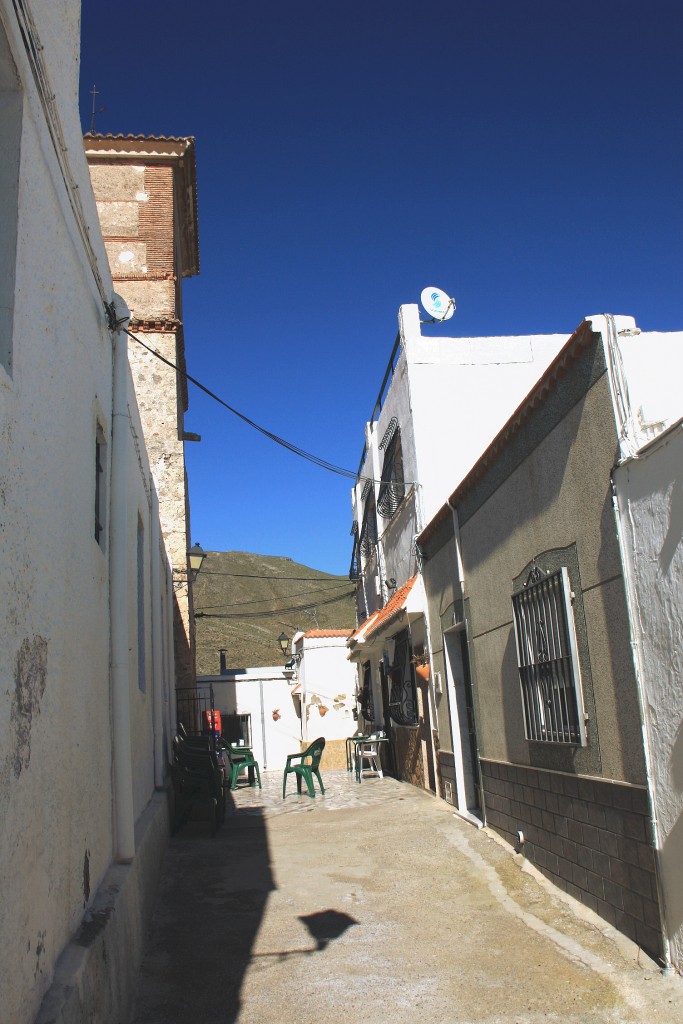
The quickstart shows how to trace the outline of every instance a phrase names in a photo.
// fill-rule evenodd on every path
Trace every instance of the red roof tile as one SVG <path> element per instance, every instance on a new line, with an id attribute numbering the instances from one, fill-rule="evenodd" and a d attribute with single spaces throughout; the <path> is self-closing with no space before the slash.
<path id="1" fill-rule="evenodd" d="M 413 586 L 418 577 L 415 575 L 399 588 L 383 609 L 375 612 L 359 626 L 350 638 L 350 643 L 354 642 L 359 635 L 365 631 L 363 639 L 367 640 L 370 636 L 387 625 L 403 611 L 408 597 Z"/>
<path id="2" fill-rule="evenodd" d="M 308 631 L 303 634 L 304 638 L 321 638 L 344 637 L 350 637 L 354 630 L 346 627 L 345 629 L 313 629 Z"/>

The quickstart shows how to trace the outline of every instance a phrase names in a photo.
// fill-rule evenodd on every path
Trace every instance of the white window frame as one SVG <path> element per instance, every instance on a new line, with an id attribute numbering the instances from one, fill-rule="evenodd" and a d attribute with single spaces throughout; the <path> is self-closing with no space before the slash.
<path id="1" fill-rule="evenodd" d="M 517 658 L 526 740 L 535 742 L 582 746 L 587 744 L 586 720 L 573 609 L 573 595 L 567 567 L 547 573 L 534 566 L 523 588 L 512 596 Z"/>

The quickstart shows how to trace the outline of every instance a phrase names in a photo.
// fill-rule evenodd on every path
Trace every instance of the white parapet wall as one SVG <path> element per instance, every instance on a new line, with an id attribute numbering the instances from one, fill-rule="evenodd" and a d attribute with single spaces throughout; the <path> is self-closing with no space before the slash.
<path id="1" fill-rule="evenodd" d="M 683 974 L 683 761 L 683 499 L 682 478 L 683 456 L 683 425 L 680 420 L 630 459 L 626 460 L 615 472 L 615 485 L 630 616 L 632 646 L 640 687 L 646 738 L 647 759 L 653 803 L 666 932 L 669 940 L 671 962 Z"/>

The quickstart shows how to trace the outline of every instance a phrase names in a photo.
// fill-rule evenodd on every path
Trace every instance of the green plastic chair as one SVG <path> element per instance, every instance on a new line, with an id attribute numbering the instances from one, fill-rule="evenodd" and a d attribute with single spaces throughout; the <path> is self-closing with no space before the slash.
<path id="1" fill-rule="evenodd" d="M 259 765 L 253 756 L 253 752 L 246 748 L 238 753 L 236 749 L 227 746 L 222 749 L 228 761 L 230 776 L 230 790 L 236 790 L 238 778 L 243 771 L 251 769 L 250 776 L 254 775 L 260 789 L 262 788 Z M 255 785 L 255 782 L 249 781 L 251 786 Z"/>
<path id="2" fill-rule="evenodd" d="M 306 783 L 309 797 L 315 797 L 313 782 L 313 774 L 317 777 L 322 795 L 325 791 L 319 769 L 320 760 L 325 746 L 325 738 L 318 738 L 303 752 L 296 754 L 288 755 L 283 780 L 283 799 L 285 798 L 288 773 L 296 774 L 297 791 L 300 796 L 302 788 L 302 778 Z M 311 763 L 305 763 L 308 758 Z M 292 763 L 296 761 L 300 763 Z"/>

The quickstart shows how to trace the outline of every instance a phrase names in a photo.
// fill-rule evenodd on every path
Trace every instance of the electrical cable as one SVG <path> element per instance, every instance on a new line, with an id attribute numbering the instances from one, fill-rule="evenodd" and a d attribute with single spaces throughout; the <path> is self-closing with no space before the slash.
<path id="1" fill-rule="evenodd" d="M 229 608 L 242 607 L 260 603 L 273 602 L 282 601 L 283 595 L 270 595 L 272 596 L 262 598 L 200 607 L 195 609 L 197 611 L 207 611 L 220 608 Z M 290 599 L 317 594 L 328 594 L 333 590 L 340 590 L 344 588 L 340 586 L 332 588 L 321 588 L 310 591 L 301 591 L 287 595 Z M 355 593 L 355 586 L 347 591 L 349 597 Z"/>
<path id="2" fill-rule="evenodd" d="M 308 581 L 337 583 L 341 580 L 349 578 L 346 576 L 321 576 L 317 577 L 303 576 L 273 576 L 257 574 L 247 574 L 227 572 L 215 570 L 206 570 L 202 568 L 199 572 L 198 578 L 206 575 L 253 579 L 258 579 L 278 581 Z"/>
<path id="3" fill-rule="evenodd" d="M 268 611 L 223 613 L 207 613 L 199 611 L 195 612 L 195 618 L 230 619 L 263 618 L 264 619 L 273 617 L 294 611 L 304 611 L 312 607 L 318 608 L 327 605 L 335 603 L 346 599 L 349 595 L 343 594 L 321 601 L 313 602 L 309 601 L 299 605 L 290 605 Z"/>
<path id="4" fill-rule="evenodd" d="M 385 481 L 360 476 L 355 472 L 329 462 L 309 452 L 263 427 L 230 405 L 186 371 L 179 368 L 172 362 L 144 342 L 128 329 L 124 328 L 125 333 L 162 362 L 193 384 L 204 393 L 255 430 L 292 453 L 330 472 L 358 482 L 369 480 L 373 483 L 381 484 Z M 417 486 L 414 482 L 402 481 L 404 486 Z"/>

